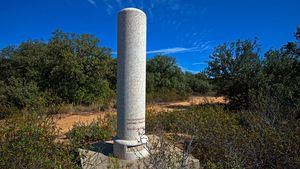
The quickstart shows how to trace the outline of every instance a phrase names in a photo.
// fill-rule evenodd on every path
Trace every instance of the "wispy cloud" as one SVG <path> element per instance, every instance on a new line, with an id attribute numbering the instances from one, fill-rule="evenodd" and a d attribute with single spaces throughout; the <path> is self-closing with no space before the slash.
<path id="1" fill-rule="evenodd" d="M 95 7 L 97 7 L 97 5 L 95 1 L 96 0 L 87 0 L 89 3 Z"/>
<path id="2" fill-rule="evenodd" d="M 178 67 L 184 72 L 189 72 L 195 74 L 200 72 L 198 71 L 197 71 L 185 68 L 181 66 Z"/>
<path id="3" fill-rule="evenodd" d="M 97 5 L 95 1 L 96 0 L 87 0 L 90 4 L 96 7 Z"/>
<path id="4" fill-rule="evenodd" d="M 202 49 L 198 47 L 185 48 L 183 47 L 175 47 L 173 48 L 168 48 L 164 49 L 154 50 L 147 51 L 147 54 L 160 54 L 165 55 L 169 54 L 182 53 L 197 52 L 201 52 L 207 49 L 208 48 L 202 48 Z M 115 51 L 113 52 L 112 53 L 113 55 L 117 54 L 117 52 Z"/>
<path id="5" fill-rule="evenodd" d="M 123 4 L 122 4 L 121 0 L 116 0 L 117 4 L 118 4 L 119 8 L 123 8 Z"/>
<path id="6" fill-rule="evenodd" d="M 196 63 L 192 63 L 192 65 L 205 65 L 209 62 L 198 62 Z"/>
<path id="7" fill-rule="evenodd" d="M 112 1 L 106 0 L 101 1 L 103 2 L 103 3 L 106 7 L 106 12 L 108 15 L 112 15 L 115 9 L 114 8 L 111 2 Z"/>
<path id="8" fill-rule="evenodd" d="M 107 7 L 106 11 L 108 15 L 112 15 L 113 10 L 114 12 L 113 6 L 108 4 Z"/>
<path id="9" fill-rule="evenodd" d="M 178 47 L 173 47 L 175 48 L 170 48 L 155 50 L 147 51 L 147 54 L 164 54 L 162 55 L 169 54 L 180 53 L 195 52 L 200 50 L 199 48 L 195 47 L 190 48 Z"/>

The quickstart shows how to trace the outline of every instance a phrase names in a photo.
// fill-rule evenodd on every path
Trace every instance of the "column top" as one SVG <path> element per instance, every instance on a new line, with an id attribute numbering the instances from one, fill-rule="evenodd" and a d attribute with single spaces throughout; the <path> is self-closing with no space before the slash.
<path id="1" fill-rule="evenodd" d="M 136 12 L 146 15 L 143 11 L 137 8 L 129 7 L 130 8 L 125 8 L 119 11 L 119 13 L 126 12 L 132 12 L 130 11 L 135 12 Z"/>

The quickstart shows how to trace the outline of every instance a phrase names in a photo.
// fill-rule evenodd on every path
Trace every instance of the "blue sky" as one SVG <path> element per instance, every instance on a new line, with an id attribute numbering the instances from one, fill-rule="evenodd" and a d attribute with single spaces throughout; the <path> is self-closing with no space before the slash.
<path id="1" fill-rule="evenodd" d="M 176 60 L 183 70 L 188 70 L 192 72 L 197 72 L 202 70 L 206 67 L 209 55 L 212 51 L 214 47 L 225 42 L 230 42 L 240 38 L 243 39 L 252 39 L 257 36 L 259 41 L 262 46 L 263 51 L 273 48 L 277 48 L 289 41 L 294 41 L 293 36 L 297 26 L 300 26 L 300 0 L 25 0 L 1 0 L 0 5 L 0 48 L 10 45 L 17 45 L 21 42 L 31 39 L 38 39 L 47 41 L 55 29 L 60 29 L 65 32 L 86 33 L 92 34 L 101 39 L 100 45 L 112 48 L 116 52 L 116 38 L 117 22 L 116 17 L 119 10 L 126 7 L 136 7 L 141 9 L 148 15 L 147 45 L 148 59 L 159 53 L 176 57 Z"/>

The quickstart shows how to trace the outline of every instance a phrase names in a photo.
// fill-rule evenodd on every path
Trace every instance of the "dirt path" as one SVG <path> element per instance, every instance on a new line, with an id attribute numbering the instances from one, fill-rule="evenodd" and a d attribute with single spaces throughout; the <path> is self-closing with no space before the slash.
<path id="1" fill-rule="evenodd" d="M 184 101 L 172 102 L 161 103 L 151 104 L 147 105 L 147 109 L 153 110 L 156 111 L 171 111 L 183 109 L 187 109 L 189 107 L 193 105 L 205 104 L 210 103 L 226 103 L 226 101 L 224 97 L 207 97 L 197 96 L 193 96 L 188 99 L 189 100 Z"/>
<path id="2" fill-rule="evenodd" d="M 97 120 L 99 118 L 103 117 L 103 115 L 107 112 L 94 112 L 96 113 L 91 113 L 73 114 L 66 114 L 55 117 L 57 121 L 56 122 L 57 127 L 60 129 L 60 134 L 64 134 L 70 130 L 74 124 L 75 124 L 79 122 L 88 124 L 92 122 L 93 120 Z"/>
<path id="3" fill-rule="evenodd" d="M 175 102 L 165 103 L 160 103 L 147 105 L 147 109 L 149 110 L 160 111 L 171 111 L 181 109 L 185 109 L 190 106 L 193 105 L 203 104 L 208 103 L 225 103 L 225 99 L 222 97 L 208 97 L 192 96 L 186 101 Z M 73 125 L 79 122 L 85 123 L 88 124 L 92 122 L 93 120 L 97 120 L 97 118 L 102 118 L 107 112 L 102 112 L 86 113 L 87 112 L 78 114 L 71 114 L 73 113 L 61 115 L 55 117 L 57 126 L 60 130 L 60 135 L 63 137 L 65 133 L 71 129 Z"/>

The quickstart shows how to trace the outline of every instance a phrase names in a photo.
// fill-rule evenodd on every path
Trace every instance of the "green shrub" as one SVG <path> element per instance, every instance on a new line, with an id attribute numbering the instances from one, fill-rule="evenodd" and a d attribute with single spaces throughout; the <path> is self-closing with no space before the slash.
<path id="1" fill-rule="evenodd" d="M 20 79 L 10 78 L 8 82 L 4 83 L 3 81 L 0 81 L 0 113 L 0 118 L 3 118 L 8 116 L 12 114 L 12 112 L 19 112 L 16 110 L 27 109 L 33 111 L 38 110 L 43 107 L 44 107 L 44 99 L 39 91 L 38 87 L 37 87 L 36 83 L 32 82 L 28 83 L 24 82 L 24 80 Z"/>
<path id="2" fill-rule="evenodd" d="M 189 87 L 195 95 L 196 94 L 201 95 L 210 93 L 212 88 L 211 84 L 209 82 L 209 78 L 207 77 L 203 74 L 202 73 L 194 74 L 187 72 L 185 74 L 186 81 Z"/>
<path id="3" fill-rule="evenodd" d="M 255 89 L 249 90 L 250 100 L 250 108 L 258 112 L 268 120 L 271 125 L 276 126 L 283 120 L 286 119 L 290 120 L 299 117 L 300 107 L 300 94 L 299 96 L 300 88 L 299 86 L 300 82 L 300 74 L 298 70 L 300 70 L 300 52 L 296 53 L 295 51 L 300 51 L 300 45 L 297 46 L 295 43 L 289 43 L 279 50 L 271 50 L 266 53 L 264 61 L 263 70 L 265 76 L 264 80 L 267 82 Z"/>
<path id="4" fill-rule="evenodd" d="M 183 100 L 187 99 L 189 95 L 189 93 L 184 94 L 179 92 L 175 90 L 171 90 L 166 88 L 163 88 L 156 91 L 153 91 L 146 94 L 146 99 L 148 103 L 155 102 L 169 102 Z"/>
<path id="5" fill-rule="evenodd" d="M 192 144 L 192 155 L 199 159 L 203 167 L 210 168 L 295 168 L 299 168 L 300 153 L 298 151 L 300 147 L 299 126 L 299 122 L 286 121 L 281 127 L 275 129 L 273 126 L 266 123 L 262 116 L 254 112 L 244 111 L 230 112 L 223 109 L 223 106 L 209 105 L 196 106 L 186 111 L 164 112 L 159 113 L 149 112 L 147 114 L 146 128 L 148 132 L 156 133 L 157 129 L 157 125 L 166 132 L 189 135 L 194 136 L 194 140 Z"/>
<path id="6" fill-rule="evenodd" d="M 79 148 L 84 149 L 92 149 L 92 143 L 99 141 L 102 141 L 107 140 L 111 138 L 113 133 L 109 125 L 111 124 L 102 124 L 99 119 L 89 124 L 79 123 L 75 124 L 73 127 L 66 135 L 69 140 L 71 149 L 69 156 L 75 164 L 80 165 L 80 161 Z"/>
<path id="7" fill-rule="evenodd" d="M 296 37 L 296 41 L 287 43 L 277 50 L 272 49 L 265 53 L 264 56 L 260 56 L 260 45 L 258 45 L 256 39 L 254 41 L 246 40 L 244 41 L 238 40 L 229 44 L 224 44 L 217 47 L 210 56 L 210 60 L 208 64 L 207 71 L 208 76 L 212 78 L 212 81 L 215 85 L 217 93 L 230 99 L 228 107 L 232 109 L 250 109 L 273 116 L 278 116 L 275 118 L 292 118 L 299 117 L 300 89 L 299 85 L 300 81 L 300 59 L 300 48 L 299 29 L 297 29 Z M 271 111 L 268 110 L 270 107 Z"/>
<path id="8" fill-rule="evenodd" d="M 103 125 L 102 127 L 99 121 L 93 121 L 93 122 L 89 124 L 79 123 L 75 124 L 73 127 L 66 135 L 70 142 L 73 147 L 83 148 L 93 142 L 97 141 L 106 140 L 110 138 L 111 138 L 111 133 Z"/>
<path id="9" fill-rule="evenodd" d="M 226 96 L 229 100 L 229 107 L 232 109 L 241 109 L 249 107 L 249 90 L 258 88 L 258 87 L 265 82 L 264 76 L 262 74 L 262 64 L 259 55 L 259 46 L 256 40 L 252 41 L 248 40 L 242 41 L 243 40 L 238 40 L 229 44 L 225 43 L 216 47 L 213 52 L 210 56 L 210 60 L 208 63 L 207 72 L 209 77 L 213 78 L 213 82 L 219 95 Z"/>
<path id="10" fill-rule="evenodd" d="M 14 47 L 6 47 L 0 51 L 0 118 L 7 117 L 12 111 L 25 109 L 32 110 L 38 110 L 44 106 L 49 107 L 52 113 L 51 106 L 65 103 L 90 105 L 97 102 L 105 100 L 110 100 L 114 94 L 115 90 L 116 72 L 116 60 L 112 58 L 110 50 L 99 46 L 99 40 L 91 35 L 85 34 L 79 35 L 55 31 L 48 42 L 36 41 L 30 40 L 22 43 L 18 46 Z"/>
<path id="11" fill-rule="evenodd" d="M 91 143 L 98 141 L 102 141 L 110 139 L 112 136 L 114 129 L 112 128 L 110 123 L 108 123 L 109 118 L 105 119 L 107 120 L 99 120 L 101 119 L 96 120 L 89 124 L 85 124 L 80 122 L 75 124 L 72 128 L 66 135 L 68 139 L 69 139 L 71 144 L 74 149 L 81 148 L 88 148 Z"/>
<path id="12" fill-rule="evenodd" d="M 57 135 L 57 130 L 54 123 L 51 119 L 44 117 L 31 113 L 32 114 L 14 116 L 1 121 L 0 136 L 0 168 L 74 168 L 73 164 L 70 159 L 68 153 L 68 147 L 64 145 L 59 143 L 55 143 L 55 139 Z"/>
<path id="13" fill-rule="evenodd" d="M 172 101 L 176 100 L 181 99 L 191 94 L 191 90 L 186 82 L 184 74 L 180 68 L 176 63 L 175 58 L 167 56 L 159 55 L 147 61 L 147 76 L 146 80 L 147 86 L 147 101 Z"/>

